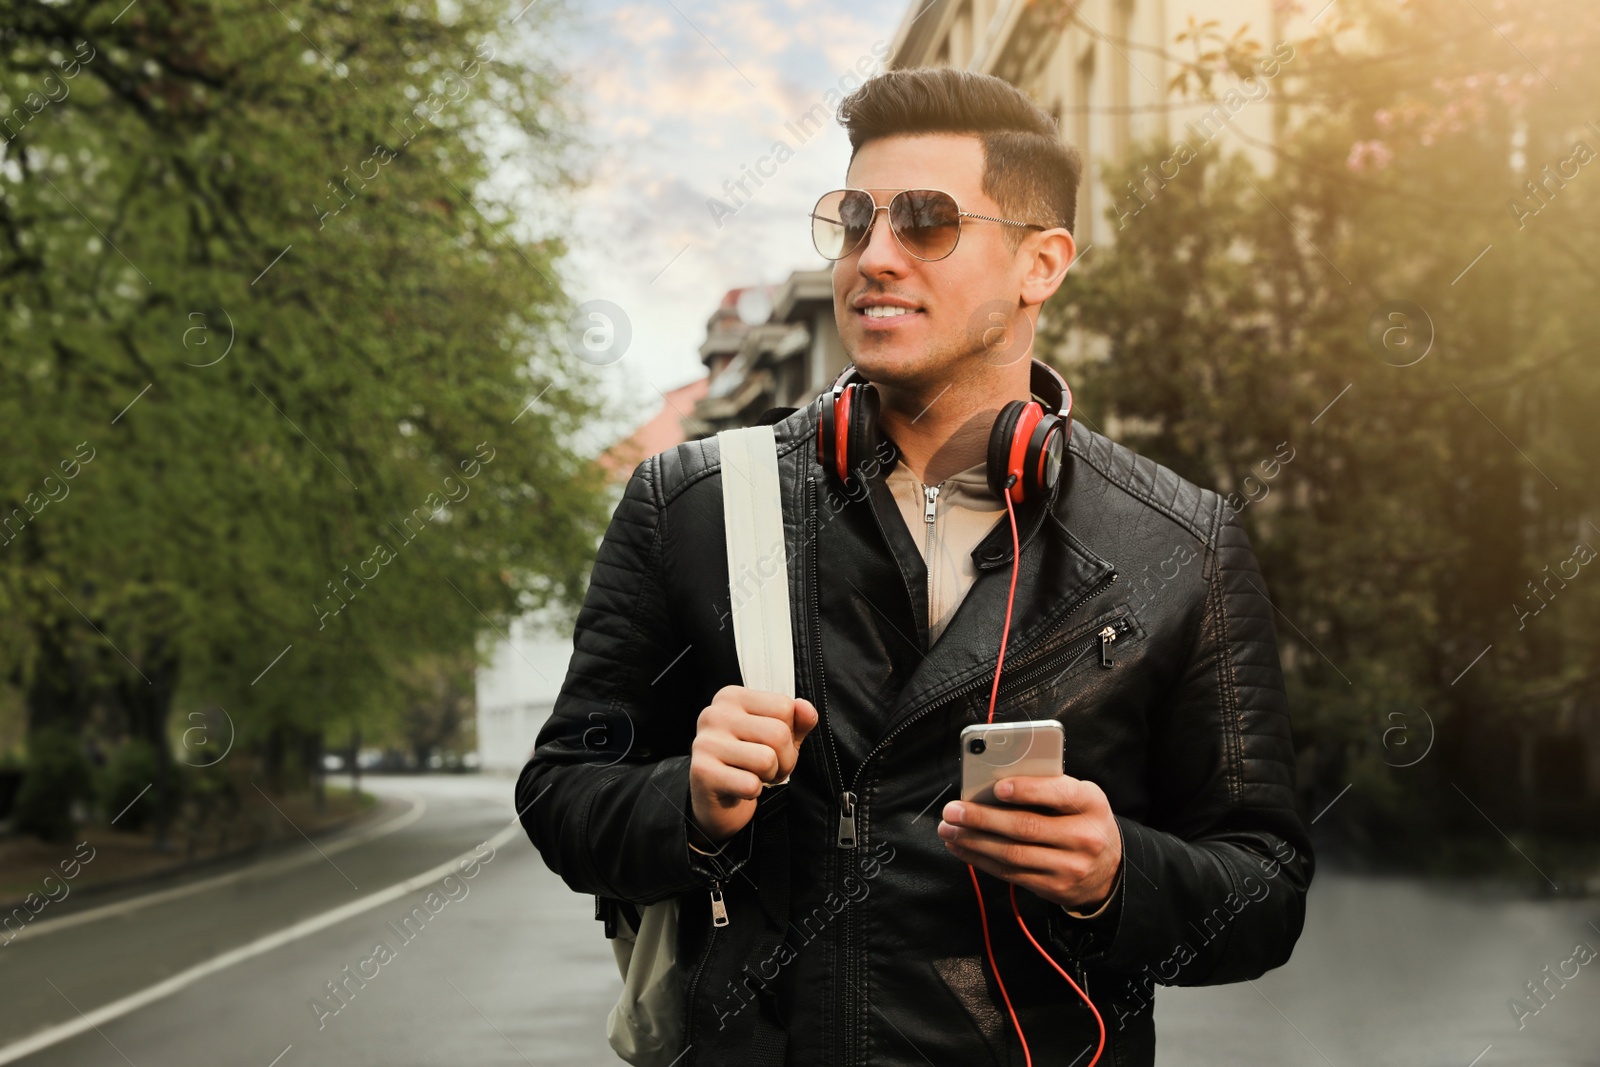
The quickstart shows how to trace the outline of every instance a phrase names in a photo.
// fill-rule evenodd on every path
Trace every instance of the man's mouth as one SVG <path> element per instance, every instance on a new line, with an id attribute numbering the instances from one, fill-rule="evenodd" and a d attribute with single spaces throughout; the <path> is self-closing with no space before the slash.
<path id="1" fill-rule="evenodd" d="M 873 305 L 859 310 L 863 315 L 869 318 L 888 318 L 921 313 L 919 309 L 910 309 L 902 307 L 883 305 Z"/>

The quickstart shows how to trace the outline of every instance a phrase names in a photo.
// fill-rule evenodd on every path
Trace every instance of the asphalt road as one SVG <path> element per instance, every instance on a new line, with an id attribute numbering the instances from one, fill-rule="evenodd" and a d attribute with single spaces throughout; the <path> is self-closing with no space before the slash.
<path id="1" fill-rule="evenodd" d="M 1307 926 L 1289 964 L 1253 982 L 1208 988 L 1164 988 L 1157 994 L 1158 1062 L 1165 1067 L 1234 1067 L 1251 1064 L 1422 1067 L 1590 1067 L 1600 1064 L 1600 955 L 1585 965 L 1575 960 L 1564 967 L 1571 980 L 1550 979 L 1541 969 L 1561 970 L 1580 943 L 1600 954 L 1600 901 L 1529 902 L 1404 880 L 1359 878 L 1318 872 L 1310 889 Z M 1543 1007 L 1524 987 L 1529 982 L 1549 981 Z M 1531 1009 L 1519 1019 L 1507 1005 L 1518 997 Z"/>
<path id="2" fill-rule="evenodd" d="M 0 1062 L 29 1065 L 259 1065 L 600 1065 L 617 1063 L 604 1041 L 604 1019 L 621 986 L 589 898 L 572 893 L 542 863 L 513 819 L 509 778 L 365 778 L 363 785 L 384 797 L 385 811 L 351 837 L 316 843 L 243 871 L 208 873 L 200 889 L 150 901 L 148 888 L 121 901 L 101 896 L 38 920 L 39 931 L 0 948 Z M 1562 968 L 1580 942 L 1600 952 L 1600 903 L 1496 900 L 1408 881 L 1355 878 L 1324 871 L 1313 884 L 1309 923 L 1291 964 L 1254 982 L 1210 989 L 1162 989 L 1156 1001 L 1161 1065 L 1395 1065 L 1426 1067 L 1586 1067 L 1600 1063 L 1600 961 L 1565 965 L 1566 985 L 1550 980 L 1542 1008 L 1524 986 Z M 1516 1018 L 1506 1002 L 1519 996 L 1539 1013 Z M 83 906 L 122 908 L 85 922 Z M 345 1000 L 330 996 L 327 984 L 344 979 Z M 61 1038 L 30 1052 L 22 1043 Z M 467 866 L 442 866 L 465 855 Z"/>
<path id="3" fill-rule="evenodd" d="M 213 1066 L 220 1064 L 298 1067 L 302 1065 L 576 1064 L 617 1062 L 604 1038 L 604 1016 L 621 987 L 614 962 L 588 899 L 572 893 L 545 868 L 513 816 L 511 779 L 494 777 L 368 778 L 362 786 L 392 802 L 378 824 L 412 817 L 419 798 L 426 806 L 411 823 L 343 851 L 306 844 L 297 868 L 246 878 L 114 916 L 20 939 L 0 948 L 0 1064 Z M 208 974 L 175 991 L 22 1058 L 9 1059 L 19 1039 L 75 1021 L 227 953 L 370 897 L 464 854 L 477 863 L 448 869 L 407 892 Z M 347 1003 L 328 995 L 326 983 L 342 979 L 347 965 L 358 980 L 346 980 Z M 380 941 L 390 947 L 389 957 L 363 967 Z M 485 847 L 510 826 L 509 840 Z"/>

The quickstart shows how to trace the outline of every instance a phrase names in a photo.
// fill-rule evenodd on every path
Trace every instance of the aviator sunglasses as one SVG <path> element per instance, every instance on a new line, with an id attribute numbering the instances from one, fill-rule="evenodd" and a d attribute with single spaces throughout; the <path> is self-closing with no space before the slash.
<path id="1" fill-rule="evenodd" d="M 845 258 L 863 244 L 879 210 L 888 211 L 891 230 L 906 252 L 919 260 L 936 261 L 949 256 L 957 246 L 962 218 L 977 219 L 1043 231 L 1043 226 L 961 211 L 951 195 L 942 191 L 922 189 L 898 191 L 887 205 L 876 205 L 870 191 L 846 188 L 827 192 L 819 199 L 811 214 L 813 243 L 819 254 L 831 261 Z"/>

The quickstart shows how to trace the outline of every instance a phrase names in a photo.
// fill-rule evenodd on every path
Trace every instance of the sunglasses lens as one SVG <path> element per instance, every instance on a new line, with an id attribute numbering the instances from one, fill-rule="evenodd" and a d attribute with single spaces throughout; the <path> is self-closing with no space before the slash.
<path id="1" fill-rule="evenodd" d="M 812 233 L 814 245 L 819 254 L 829 260 L 837 260 L 849 254 L 861 241 L 873 218 L 873 202 L 867 194 L 856 190 L 837 190 L 826 194 L 819 200 L 812 214 Z"/>
<path id="2" fill-rule="evenodd" d="M 960 214 L 956 203 L 947 193 L 931 190 L 908 190 L 897 195 L 891 203 L 890 220 L 896 234 L 911 253 L 925 260 L 937 260 L 945 257 L 954 249 L 959 235 Z"/>

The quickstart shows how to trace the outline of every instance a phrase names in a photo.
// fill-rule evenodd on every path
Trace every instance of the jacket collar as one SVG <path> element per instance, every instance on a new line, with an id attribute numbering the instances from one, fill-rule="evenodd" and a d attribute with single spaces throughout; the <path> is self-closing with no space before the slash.
<path id="1" fill-rule="evenodd" d="M 1113 577 L 1113 566 L 1067 530 L 1066 519 L 1072 507 L 1082 505 L 1083 497 L 1072 493 L 1078 459 L 1068 449 L 1057 485 L 1049 497 L 1025 502 L 1016 509 L 1022 555 L 1005 654 L 1006 667 L 1014 666 L 1047 639 L 1086 596 Z M 927 708 L 987 677 L 992 683 L 1011 582 L 1012 537 L 1009 517 L 1004 515 L 972 551 L 978 575 L 937 642 L 918 663 L 891 708 L 886 734 Z M 908 590 L 915 589 L 925 576 L 925 566 L 883 477 L 874 478 L 869 495 Z M 1002 668 L 1002 684 L 1009 672 Z"/>

